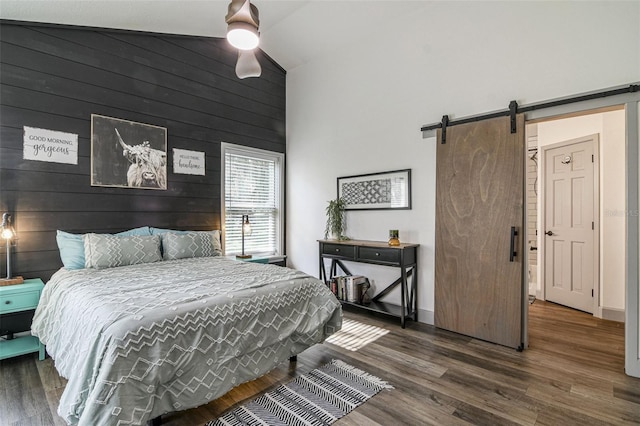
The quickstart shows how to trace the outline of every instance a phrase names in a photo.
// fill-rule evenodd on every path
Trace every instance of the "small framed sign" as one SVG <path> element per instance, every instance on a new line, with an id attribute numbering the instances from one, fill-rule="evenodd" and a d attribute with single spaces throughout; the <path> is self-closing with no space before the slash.
<path id="1" fill-rule="evenodd" d="M 30 160 L 70 164 L 78 165 L 78 135 L 74 134 L 50 130 L 24 126 L 23 157 L 26 160 Z"/>
<path id="2" fill-rule="evenodd" d="M 201 175 L 205 175 L 205 152 L 200 152 L 173 148 L 173 159 L 174 173 L 179 174 Z"/>

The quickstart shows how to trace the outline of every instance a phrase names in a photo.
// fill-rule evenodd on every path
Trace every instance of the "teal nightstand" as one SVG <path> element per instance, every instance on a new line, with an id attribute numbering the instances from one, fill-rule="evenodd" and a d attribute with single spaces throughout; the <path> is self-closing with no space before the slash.
<path id="1" fill-rule="evenodd" d="M 37 307 L 44 284 L 41 279 L 27 279 L 21 284 L 0 287 L 0 330 L 5 331 L 14 328 L 11 324 L 14 318 L 19 318 L 19 322 L 24 322 L 26 317 L 29 322 L 33 315 L 33 311 Z M 17 336 L 10 340 L 0 339 L 0 360 L 34 352 L 38 352 L 40 361 L 45 359 L 45 348 L 36 336 L 26 335 L 24 336 Z"/>

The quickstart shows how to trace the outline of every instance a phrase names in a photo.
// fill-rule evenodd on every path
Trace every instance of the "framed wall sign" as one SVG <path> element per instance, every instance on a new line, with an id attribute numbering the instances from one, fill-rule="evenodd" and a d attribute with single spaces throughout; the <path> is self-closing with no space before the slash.
<path id="1" fill-rule="evenodd" d="M 78 153 L 78 135 L 74 134 L 44 129 L 23 126 L 23 159 L 30 160 L 70 164 L 77 165 Z"/>
<path id="2" fill-rule="evenodd" d="M 392 209 L 411 209 L 411 169 L 401 170 L 352 176 L 337 177 L 337 187 L 338 197 L 343 199 L 346 204 L 345 210 L 369 210 Z"/>
<path id="3" fill-rule="evenodd" d="M 179 174 L 201 175 L 205 175 L 205 153 L 196 151 L 173 148 L 173 163 L 174 173 Z"/>
<path id="4" fill-rule="evenodd" d="M 91 186 L 101 186 L 167 190 L 167 129 L 162 127 L 92 114 L 91 119 Z"/>

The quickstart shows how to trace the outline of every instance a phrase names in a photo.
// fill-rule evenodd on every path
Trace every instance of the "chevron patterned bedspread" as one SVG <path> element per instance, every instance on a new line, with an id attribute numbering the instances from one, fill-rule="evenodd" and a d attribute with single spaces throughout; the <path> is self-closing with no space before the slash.
<path id="1" fill-rule="evenodd" d="M 59 270 L 46 285 L 34 317 L 32 331 L 46 346 L 58 371 L 68 381 L 57 412 L 70 424 L 89 425 L 139 425 L 160 415 L 201 405 L 219 397 L 235 386 L 263 375 L 288 358 L 323 340 L 341 327 L 342 315 L 340 304 L 322 282 L 302 272 L 277 266 L 234 261 L 223 257 L 210 257 L 175 260 L 105 269 Z"/>

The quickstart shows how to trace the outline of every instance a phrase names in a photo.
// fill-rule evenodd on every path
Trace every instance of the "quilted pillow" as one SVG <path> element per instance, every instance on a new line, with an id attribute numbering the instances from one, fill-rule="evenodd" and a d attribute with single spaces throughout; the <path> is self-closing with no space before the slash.
<path id="1" fill-rule="evenodd" d="M 84 249 L 83 234 L 73 234 L 59 230 L 57 230 L 56 239 L 61 259 L 65 268 L 73 270 L 76 269 L 85 269 L 85 256 Z M 114 235 L 120 236 L 143 235 L 151 235 L 151 229 L 147 226 L 132 229 L 115 234 Z"/>
<path id="2" fill-rule="evenodd" d="M 183 233 L 166 232 L 162 234 L 163 258 L 166 260 L 171 260 L 185 258 L 218 256 L 222 253 L 220 241 L 220 234 L 217 229 L 216 231 L 191 231 Z"/>
<path id="3" fill-rule="evenodd" d="M 160 249 L 160 237 L 151 235 L 147 236 L 136 235 L 130 236 L 118 236 L 107 234 L 96 234 L 91 233 L 83 235 L 85 255 L 85 267 L 101 269 L 135 264 L 156 262 L 162 260 Z"/>

